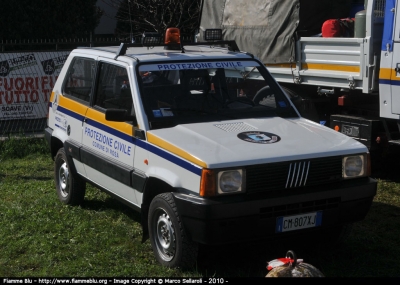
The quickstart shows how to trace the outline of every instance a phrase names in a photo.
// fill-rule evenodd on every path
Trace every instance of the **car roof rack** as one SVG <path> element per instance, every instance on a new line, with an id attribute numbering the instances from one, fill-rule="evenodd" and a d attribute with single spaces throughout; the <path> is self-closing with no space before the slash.
<path id="1" fill-rule="evenodd" d="M 173 50 L 182 50 L 183 53 L 184 51 L 184 47 L 187 46 L 210 46 L 227 45 L 229 51 L 238 52 L 240 52 L 239 48 L 234 40 L 230 40 L 232 41 L 226 41 L 200 42 L 186 43 L 182 43 L 180 44 L 180 48 Z M 149 47 L 161 46 L 168 47 L 171 45 L 165 44 L 151 44 L 151 45 L 140 43 L 121 43 L 116 53 L 115 59 L 122 55 L 125 55 L 128 48 L 133 47 Z"/>

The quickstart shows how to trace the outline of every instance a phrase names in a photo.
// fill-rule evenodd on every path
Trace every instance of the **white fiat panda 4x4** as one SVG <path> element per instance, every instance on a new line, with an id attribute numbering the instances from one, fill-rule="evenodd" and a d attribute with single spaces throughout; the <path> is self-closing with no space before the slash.
<path id="1" fill-rule="evenodd" d="M 48 125 L 45 132 L 55 163 L 55 179 L 58 196 L 62 203 L 74 205 L 83 203 L 87 181 L 107 192 L 141 213 L 144 238 L 149 237 L 157 260 L 167 267 L 191 266 L 195 263 L 199 244 L 221 244 L 251 240 L 327 233 L 338 236 L 348 231 L 350 225 L 365 218 L 377 189 L 377 182 L 369 177 L 370 167 L 369 153 L 364 145 L 342 134 L 301 117 L 291 99 L 272 77 L 264 65 L 251 54 L 240 52 L 234 42 L 180 43 L 177 29 L 168 29 L 164 44 L 156 34 L 145 35 L 141 44 L 122 44 L 118 47 L 77 48 L 71 52 L 55 84 L 49 104 Z"/>

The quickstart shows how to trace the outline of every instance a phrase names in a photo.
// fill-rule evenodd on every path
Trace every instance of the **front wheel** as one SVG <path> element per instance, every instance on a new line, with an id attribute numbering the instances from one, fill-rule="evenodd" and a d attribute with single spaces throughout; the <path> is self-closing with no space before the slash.
<path id="1" fill-rule="evenodd" d="M 78 205 L 83 202 L 86 188 L 86 183 L 79 177 L 73 174 L 70 166 L 67 159 L 64 148 L 60 148 L 57 153 L 55 159 L 55 170 L 54 172 L 55 176 L 56 190 L 60 201 L 65 204 L 72 205 Z"/>
<path id="2" fill-rule="evenodd" d="M 198 244 L 189 239 L 183 227 L 181 219 L 179 215 L 171 193 L 163 193 L 156 196 L 150 203 L 148 224 L 150 239 L 154 253 L 158 262 L 164 266 L 171 268 L 181 267 L 182 268 L 188 268 L 193 267 L 197 259 L 198 248 Z"/>

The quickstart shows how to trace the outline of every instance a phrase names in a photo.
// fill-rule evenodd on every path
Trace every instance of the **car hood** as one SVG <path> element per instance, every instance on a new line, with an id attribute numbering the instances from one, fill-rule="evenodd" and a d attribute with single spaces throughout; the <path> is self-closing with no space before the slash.
<path id="1" fill-rule="evenodd" d="M 368 148 L 351 138 L 333 130 L 303 118 L 287 119 L 275 117 L 273 118 L 262 118 L 178 125 L 177 127 L 148 131 L 148 138 L 150 143 L 155 143 L 159 147 L 176 154 L 186 153 L 186 157 L 192 157 L 196 161 L 202 161 L 201 165 L 209 168 L 232 167 L 238 166 L 307 159 L 330 156 L 345 155 L 366 152 Z"/>

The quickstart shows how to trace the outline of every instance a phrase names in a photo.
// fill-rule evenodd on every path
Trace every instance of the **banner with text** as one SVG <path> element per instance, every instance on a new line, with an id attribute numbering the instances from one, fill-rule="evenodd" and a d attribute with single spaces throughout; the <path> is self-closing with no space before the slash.
<path id="1" fill-rule="evenodd" d="M 53 52 L 50 51 L 46 52 L 32 52 L 10 53 L 0 53 L 0 120 L 31 119 L 45 118 L 47 115 L 49 98 L 57 78 L 70 52 L 68 51 L 61 51 Z"/>

